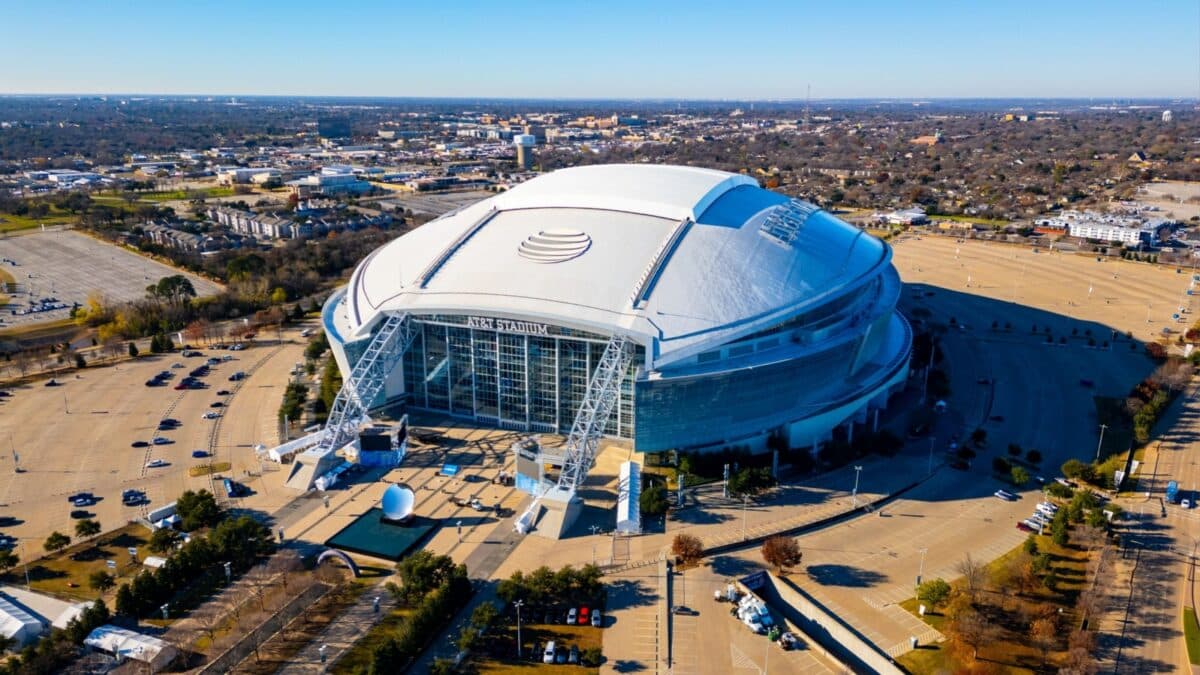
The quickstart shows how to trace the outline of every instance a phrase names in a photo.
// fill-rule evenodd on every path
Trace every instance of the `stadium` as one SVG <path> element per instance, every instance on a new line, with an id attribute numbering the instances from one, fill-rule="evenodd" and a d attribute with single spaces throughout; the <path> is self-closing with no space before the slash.
<path id="1" fill-rule="evenodd" d="M 909 326 L 895 308 L 901 285 L 887 245 L 810 204 L 763 189 L 750 177 L 700 168 L 653 165 L 601 165 L 559 170 L 434 220 L 374 251 L 358 265 L 347 287 L 330 297 L 323 310 L 323 325 L 342 373 L 350 373 L 344 404 L 359 412 L 342 419 L 336 403 L 329 427 L 357 422 L 368 408 L 390 405 L 438 412 L 505 429 L 568 435 L 565 468 L 574 484 L 586 474 L 597 435 L 628 439 L 637 450 L 716 449 L 734 444 L 763 448 L 770 433 L 781 434 L 794 447 L 817 446 L 842 424 L 866 421 L 906 379 L 911 338 Z M 322 444 L 330 452 L 352 432 Z M 578 451 L 582 466 L 572 469 L 571 453 Z"/>

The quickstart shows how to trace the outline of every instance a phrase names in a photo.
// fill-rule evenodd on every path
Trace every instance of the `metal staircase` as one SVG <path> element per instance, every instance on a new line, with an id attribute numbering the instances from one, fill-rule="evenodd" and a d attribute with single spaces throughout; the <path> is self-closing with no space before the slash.
<path id="1" fill-rule="evenodd" d="M 594 460 L 598 442 L 620 393 L 620 387 L 634 355 L 634 342 L 625 335 L 614 334 L 610 339 L 590 381 L 583 400 L 577 412 L 565 445 L 564 460 L 557 484 L 560 489 L 573 489 L 582 484 Z"/>
<path id="2" fill-rule="evenodd" d="M 321 441 L 312 452 L 319 454 L 327 454 L 346 444 L 353 438 L 371 403 L 383 388 L 388 375 L 394 368 L 415 337 L 418 327 L 406 314 L 390 314 L 372 338 L 365 351 L 354 365 L 350 374 L 345 380 L 331 408 Z"/>

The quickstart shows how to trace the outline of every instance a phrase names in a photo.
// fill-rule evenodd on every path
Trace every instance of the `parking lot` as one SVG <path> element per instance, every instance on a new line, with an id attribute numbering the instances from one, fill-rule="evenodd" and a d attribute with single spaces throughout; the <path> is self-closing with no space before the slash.
<path id="1" fill-rule="evenodd" d="M 285 331 L 283 344 L 253 344 L 241 352 L 202 349 L 204 357 L 185 358 L 178 354 L 146 357 L 114 367 L 87 369 L 59 380 L 59 386 L 46 386 L 46 379 L 9 389 L 11 395 L 0 400 L 0 515 L 16 519 L 2 531 L 18 537 L 26 547 L 23 559 L 41 554 L 41 543 L 52 530 L 73 534 L 72 505 L 66 497 L 81 492 L 92 492 L 98 501 L 84 510 L 109 530 L 172 501 L 185 489 L 215 488 L 209 476 L 190 477 L 187 470 L 210 460 L 192 456 L 198 451 L 208 452 L 214 462 L 231 462 L 233 470 L 221 474 L 250 484 L 251 495 L 263 491 L 252 475 L 260 468 L 252 447 L 276 442 L 275 418 L 290 368 L 301 356 L 304 342 Z M 173 386 L 191 370 L 211 356 L 230 357 L 211 368 L 203 389 L 176 390 Z M 129 489 L 144 491 L 148 502 L 134 506 L 122 505 L 121 493 Z M 147 387 L 145 382 L 164 369 L 175 374 L 166 386 Z M 179 420 L 177 428 L 159 431 L 161 419 Z M 230 381 L 228 377 L 239 370 L 248 373 L 243 381 Z M 214 419 L 204 419 L 205 413 L 217 413 Z"/>
<path id="2" fill-rule="evenodd" d="M 0 309 L 0 327 L 27 324 L 66 318 L 73 303 L 85 304 L 90 293 L 97 292 L 111 302 L 122 302 L 144 297 L 146 287 L 164 277 L 183 273 L 176 269 L 119 247 L 71 230 L 54 230 L 0 238 L 0 260 L 15 261 L 15 265 L 8 262 L 0 262 L 15 279 L 17 291 L 11 295 L 8 306 Z M 16 316 L 12 311 L 28 308 L 31 301 L 37 301 L 52 297 L 66 304 L 65 308 Z M 191 274 L 185 274 L 191 281 L 198 295 L 211 295 L 219 290 L 216 284 Z"/>

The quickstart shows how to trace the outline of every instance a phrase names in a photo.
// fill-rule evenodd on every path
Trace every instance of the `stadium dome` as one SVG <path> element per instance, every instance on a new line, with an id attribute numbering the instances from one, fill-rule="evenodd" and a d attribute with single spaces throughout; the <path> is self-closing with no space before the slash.
<path id="1" fill-rule="evenodd" d="M 901 285 L 887 245 L 810 204 L 766 190 L 747 176 L 691 167 L 651 165 L 602 165 L 559 170 L 434 220 L 374 251 L 356 267 L 348 286 L 331 297 L 324 308 L 324 325 L 343 373 L 349 372 L 385 316 L 404 313 L 417 324 L 417 332 L 375 403 L 400 402 L 510 429 L 560 433 L 568 431 L 608 340 L 615 334 L 632 338 L 637 348 L 606 431 L 645 451 L 746 445 L 762 447 L 768 434 L 782 431 L 794 446 L 810 446 L 829 438 L 832 429 L 882 406 L 905 379 L 912 332 L 895 308 Z"/>

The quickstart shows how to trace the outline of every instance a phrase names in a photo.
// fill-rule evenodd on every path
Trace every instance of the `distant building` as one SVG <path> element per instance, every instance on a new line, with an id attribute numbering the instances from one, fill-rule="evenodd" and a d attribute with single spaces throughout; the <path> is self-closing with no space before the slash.
<path id="1" fill-rule="evenodd" d="M 1072 237 L 1133 245 L 1145 244 L 1153 246 L 1157 244 L 1160 230 L 1167 226 L 1167 222 L 1160 219 L 1148 219 L 1136 214 L 1110 214 L 1091 211 L 1065 211 L 1056 217 L 1039 219 L 1034 222 L 1036 230 L 1048 233 L 1064 231 Z"/>
<path id="2" fill-rule="evenodd" d="M 340 166 L 325 167 L 318 173 L 285 183 L 302 199 L 317 195 L 329 197 L 344 195 L 354 195 L 365 194 L 373 189 L 370 183 L 359 178 L 350 167 Z"/>
<path id="3" fill-rule="evenodd" d="M 876 220 L 893 225 L 919 225 L 928 223 L 929 219 L 924 209 L 920 207 L 910 207 L 912 208 L 898 210 L 884 214 L 876 214 Z"/>
<path id="4" fill-rule="evenodd" d="M 93 630 L 84 640 L 84 644 L 92 648 L 120 658 L 132 660 L 146 664 L 152 673 L 162 671 L 174 660 L 178 653 L 177 649 L 163 640 L 112 625 L 105 625 Z"/>
<path id="5" fill-rule="evenodd" d="M 1173 120 L 1173 111 L 1167 110 L 1162 113 L 1161 117 L 1162 123 L 1171 123 Z"/>
<path id="6" fill-rule="evenodd" d="M 917 145 L 932 146 L 944 142 L 943 132 L 939 129 L 931 136 L 920 136 L 915 138 L 910 141 L 911 144 Z"/>
<path id="7" fill-rule="evenodd" d="M 350 118 L 342 116 L 329 116 L 318 118 L 318 135 L 321 139 L 332 140 L 340 140 L 352 138 L 352 130 Z"/>
<path id="8" fill-rule="evenodd" d="M 256 183 L 273 179 L 282 179 L 282 174 L 278 169 L 267 167 L 225 167 L 218 171 L 217 176 L 219 183 L 224 185 Z"/>

